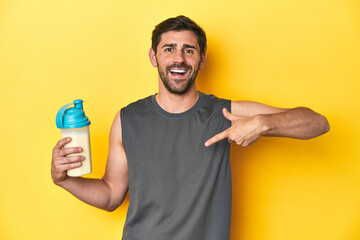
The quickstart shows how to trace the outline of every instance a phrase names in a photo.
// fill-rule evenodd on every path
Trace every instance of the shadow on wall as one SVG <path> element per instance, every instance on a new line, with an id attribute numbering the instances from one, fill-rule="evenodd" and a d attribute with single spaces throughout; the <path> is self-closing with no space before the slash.
<path id="1" fill-rule="evenodd" d="M 229 73 L 228 66 L 229 66 L 225 52 L 222 48 L 220 44 L 217 44 L 212 38 L 212 45 L 207 47 L 210 48 L 207 50 L 206 55 L 205 67 L 200 71 L 196 81 L 197 81 L 197 89 L 204 93 L 217 95 L 219 97 L 230 98 L 224 94 L 232 91 L 228 89 L 227 84 L 229 77 Z"/>
<path id="2" fill-rule="evenodd" d="M 214 59 L 212 54 L 209 50 L 207 53 L 206 59 L 205 66 L 199 73 L 196 81 L 197 85 L 197 89 L 202 92 L 209 94 L 214 94 L 213 92 L 216 83 L 214 77 L 213 77 L 215 73 L 214 74 L 216 63 L 216 59 Z"/>

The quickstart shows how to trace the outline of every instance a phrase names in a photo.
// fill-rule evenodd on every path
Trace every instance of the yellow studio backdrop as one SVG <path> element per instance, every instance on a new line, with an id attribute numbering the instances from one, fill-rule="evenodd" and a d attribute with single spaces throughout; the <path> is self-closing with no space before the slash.
<path id="1" fill-rule="evenodd" d="M 92 123 L 90 127 L 93 162 L 93 173 L 87 177 L 101 178 L 104 172 L 107 155 L 109 129 L 117 111 L 131 102 L 155 93 L 157 89 L 157 71 L 151 65 L 147 56 L 153 27 L 164 19 L 182 14 L 188 16 L 200 24 L 207 31 L 208 41 L 207 64 L 197 80 L 200 91 L 235 100 L 253 100 L 280 107 L 307 106 L 325 115 L 331 124 L 330 133 L 308 141 L 280 138 L 264 138 L 247 148 L 232 146 L 231 160 L 233 180 L 233 208 L 231 240 L 360 240 L 360 160 L 359 147 L 360 37 L 360 3 L 356 0 L 339 0 L 315 1 L 311 0 L 197 1 L 190 0 L 176 1 L 155 0 L 151 1 L 21 0 L 1 0 L 0 5 L 0 161 L 0 240 L 41 239 L 121 239 L 128 200 L 116 211 L 109 213 L 84 204 L 62 189 L 52 184 L 50 172 L 51 150 L 60 138 L 60 132 L 55 125 L 55 116 L 61 106 L 78 98 L 83 99 L 85 111 Z"/>

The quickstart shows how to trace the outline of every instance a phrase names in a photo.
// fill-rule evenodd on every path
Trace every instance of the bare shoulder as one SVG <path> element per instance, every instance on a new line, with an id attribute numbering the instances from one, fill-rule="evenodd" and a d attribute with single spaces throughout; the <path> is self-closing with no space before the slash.
<path id="1" fill-rule="evenodd" d="M 271 114 L 283 112 L 284 112 L 290 109 L 286 108 L 280 108 L 257 102 L 251 101 L 232 101 L 231 104 L 231 111 L 233 115 L 244 117 L 251 117 L 260 114 Z"/>
<path id="2" fill-rule="evenodd" d="M 118 111 L 115 116 L 110 130 L 110 143 L 114 142 L 115 143 L 120 144 L 118 143 L 122 143 L 122 139 L 121 118 L 120 111 Z"/>
<path id="3" fill-rule="evenodd" d="M 104 178 L 112 178 L 117 179 L 121 174 L 126 177 L 127 173 L 127 160 L 122 141 L 122 136 L 120 116 L 120 111 L 115 116 L 111 127 L 109 141 L 109 150 L 106 169 Z"/>

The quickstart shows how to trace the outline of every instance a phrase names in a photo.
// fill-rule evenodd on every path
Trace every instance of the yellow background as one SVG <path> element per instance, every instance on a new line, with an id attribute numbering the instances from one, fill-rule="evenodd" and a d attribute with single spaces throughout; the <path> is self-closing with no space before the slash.
<path id="1" fill-rule="evenodd" d="M 360 32 L 360 2 L 356 0 L 275 0 L 167 1 L 163 0 L 145 1 L 25 0 L 0 0 L 0 162 L 0 239 L 9 240 L 36 239 L 121 239 L 128 200 L 115 212 L 109 213 L 84 204 L 62 189 L 52 184 L 50 173 L 51 151 L 61 134 L 55 125 L 55 116 L 61 106 L 77 98 L 84 99 L 85 112 L 90 117 L 93 164 L 93 172 L 90 177 L 102 177 L 107 157 L 109 129 L 116 112 L 131 102 L 155 93 L 157 89 L 157 73 L 148 60 L 151 32 L 156 24 L 167 18 L 182 14 L 189 16 L 206 30 L 208 38 L 207 63 L 198 80 L 198 90 L 234 100 L 253 100 L 281 107 L 307 106 L 327 116 L 331 126 L 330 132 L 318 138 L 306 141 L 280 138 L 262 138 L 252 146 L 244 148 L 232 146 L 233 210 L 231 240 L 360 240 L 360 156 L 359 152 Z"/>

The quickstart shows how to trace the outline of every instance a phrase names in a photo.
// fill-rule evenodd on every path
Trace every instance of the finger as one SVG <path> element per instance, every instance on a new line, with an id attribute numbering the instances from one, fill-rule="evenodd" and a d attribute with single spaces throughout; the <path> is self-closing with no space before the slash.
<path id="1" fill-rule="evenodd" d="M 228 130 L 226 130 L 214 136 L 205 142 L 205 146 L 208 147 L 213 144 L 224 139 L 228 137 Z"/>
<path id="2" fill-rule="evenodd" d="M 58 154 L 55 156 L 60 157 L 64 157 L 70 154 L 80 153 L 84 150 L 80 147 L 71 147 L 67 148 L 63 148 L 62 150 L 59 150 Z"/>
<path id="3" fill-rule="evenodd" d="M 82 156 L 72 156 L 74 157 L 70 157 L 59 159 L 58 161 L 54 161 L 52 165 L 52 173 L 53 177 L 55 180 L 63 177 L 65 172 L 70 169 L 77 168 L 81 166 L 84 159 L 84 157 Z"/>
<path id="4" fill-rule="evenodd" d="M 238 118 L 239 117 L 232 114 L 225 108 L 223 108 L 223 113 L 224 117 L 232 122 L 236 121 Z"/>
<path id="5" fill-rule="evenodd" d="M 64 138 L 59 141 L 58 142 L 55 146 L 54 148 L 54 152 L 56 150 L 61 150 L 65 145 L 71 141 L 71 137 L 68 137 Z"/>
<path id="6" fill-rule="evenodd" d="M 79 162 L 81 162 L 85 160 L 85 157 L 80 155 L 75 155 L 77 156 L 71 156 L 64 158 L 59 159 L 56 164 L 63 165 Z"/>
<path id="7" fill-rule="evenodd" d="M 74 162 L 76 163 L 72 163 L 63 165 L 59 165 L 56 169 L 58 173 L 62 173 L 68 170 L 80 167 L 82 164 L 82 162 Z"/>

